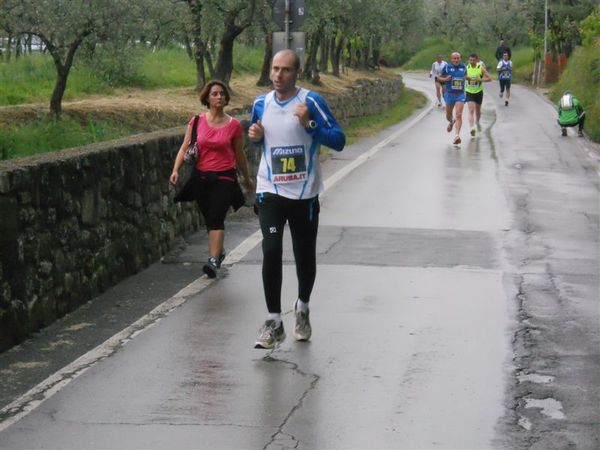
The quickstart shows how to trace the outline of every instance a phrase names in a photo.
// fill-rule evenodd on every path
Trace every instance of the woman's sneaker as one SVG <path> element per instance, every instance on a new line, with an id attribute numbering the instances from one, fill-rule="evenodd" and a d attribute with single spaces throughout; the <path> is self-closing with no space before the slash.
<path id="1" fill-rule="evenodd" d="M 294 331 L 294 338 L 298 341 L 307 341 L 311 338 L 312 330 L 309 318 L 309 309 L 305 312 L 301 311 L 297 309 L 295 303 L 294 309 L 296 321 Z"/>
<path id="2" fill-rule="evenodd" d="M 259 331 L 259 334 L 255 344 L 254 348 L 263 349 L 272 349 L 277 345 L 284 341 L 286 336 L 284 331 L 283 322 L 280 322 L 278 326 L 276 320 L 267 320 L 264 324 Z"/>
<path id="3" fill-rule="evenodd" d="M 216 278 L 220 265 L 219 259 L 213 256 L 209 257 L 207 262 L 203 267 L 203 272 L 210 278 Z"/>

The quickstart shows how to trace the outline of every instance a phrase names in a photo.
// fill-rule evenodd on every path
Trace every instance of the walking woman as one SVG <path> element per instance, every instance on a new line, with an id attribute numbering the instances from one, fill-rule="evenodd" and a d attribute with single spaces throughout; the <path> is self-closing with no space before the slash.
<path id="1" fill-rule="evenodd" d="M 243 129 L 239 121 L 224 112 L 224 108 L 230 102 L 230 95 L 227 87 L 222 81 L 212 80 L 205 85 L 200 94 L 200 102 L 209 109 L 207 113 L 194 117 L 189 121 L 183 142 L 176 157 L 170 181 L 175 186 L 179 180 L 179 170 L 184 162 L 184 156 L 192 138 L 192 128 L 197 121 L 197 158 L 192 175 L 176 197 L 174 201 L 197 201 L 208 231 L 208 247 L 209 255 L 207 263 L 203 267 L 203 271 L 210 278 L 215 278 L 225 256 L 224 245 L 224 222 L 229 206 L 236 210 L 244 204 L 244 198 L 237 179 L 236 167 L 241 170 L 244 178 L 244 185 L 248 192 L 253 192 L 254 185 L 251 179 L 247 161 L 244 151 Z"/>

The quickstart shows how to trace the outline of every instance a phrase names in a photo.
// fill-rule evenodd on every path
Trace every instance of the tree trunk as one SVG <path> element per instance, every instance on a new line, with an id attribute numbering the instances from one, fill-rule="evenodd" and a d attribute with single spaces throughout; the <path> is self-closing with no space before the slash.
<path id="1" fill-rule="evenodd" d="M 186 51 L 187 54 L 190 60 L 193 60 L 194 56 L 193 57 L 193 52 L 190 40 L 189 41 L 189 37 L 186 32 L 183 38 Z"/>
<path id="2" fill-rule="evenodd" d="M 234 68 L 233 61 L 233 49 L 236 38 L 247 28 L 253 23 L 254 13 L 256 5 L 256 0 L 249 0 L 248 5 L 233 9 L 227 12 L 224 23 L 224 32 L 221 38 L 219 53 L 216 66 L 214 73 L 214 78 L 220 79 L 228 86 Z M 236 24 L 236 19 L 246 7 L 248 8 L 245 19 L 240 24 Z"/>
<path id="3" fill-rule="evenodd" d="M 341 33 L 336 44 L 335 49 L 332 53 L 332 74 L 337 77 L 340 77 L 340 67 L 341 55 L 344 48 L 345 42 L 343 35 Z"/>
<path id="4" fill-rule="evenodd" d="M 317 55 L 320 43 L 321 33 L 321 26 L 317 31 L 312 34 L 310 41 L 308 54 L 307 59 L 305 66 L 305 72 L 310 81 L 314 83 L 319 83 L 319 76 L 317 62 Z"/>
<path id="5" fill-rule="evenodd" d="M 15 53 L 15 59 L 19 59 L 22 53 L 22 36 L 20 35 L 18 35 L 15 39 L 16 48 Z"/>
<path id="6" fill-rule="evenodd" d="M 7 45 L 7 55 L 6 60 L 9 61 L 11 60 L 12 56 L 13 37 L 12 33 L 9 33 L 7 40 L 8 40 Z"/>
<path id="7" fill-rule="evenodd" d="M 329 40 L 326 36 L 321 36 L 320 41 L 321 42 L 320 49 L 320 54 L 319 69 L 321 73 L 326 73 L 328 68 L 328 53 L 330 45 Z"/>
<path id="8" fill-rule="evenodd" d="M 214 77 L 214 73 L 215 69 L 213 61 L 213 55 L 212 50 L 214 47 L 214 43 L 210 43 L 205 52 L 205 56 L 208 66 L 209 73 L 209 77 L 212 79 Z"/>
<path id="9" fill-rule="evenodd" d="M 196 90 L 200 91 L 203 87 L 206 81 L 204 64 L 205 44 L 202 38 L 201 28 L 202 14 L 202 4 L 199 0 L 195 1 L 191 0 L 187 0 L 188 5 L 193 18 L 192 31 L 192 40 L 194 44 L 194 49 L 193 56 L 196 67 Z"/>
<path id="10" fill-rule="evenodd" d="M 50 103 L 50 110 L 55 119 L 59 119 L 62 113 L 62 100 L 66 89 L 69 72 L 70 71 L 63 66 L 57 64 L 56 67 L 57 73 L 57 77 Z"/>
<path id="11" fill-rule="evenodd" d="M 369 48 L 367 44 L 360 52 L 360 64 L 361 68 L 365 70 L 368 69 L 369 52 Z"/>
<path id="12" fill-rule="evenodd" d="M 239 33 L 236 33 L 237 29 L 233 28 L 225 32 L 221 39 L 219 53 L 217 63 L 213 77 L 222 81 L 228 86 L 233 69 L 233 48 L 235 39 Z"/>
<path id="13" fill-rule="evenodd" d="M 201 39 L 194 39 L 194 59 L 196 67 L 196 90 L 200 91 L 206 83 L 206 79 L 204 63 L 204 56 L 205 52 L 204 43 Z"/>
<path id="14" fill-rule="evenodd" d="M 264 54 L 260 77 L 256 84 L 258 86 L 271 86 L 272 83 L 270 78 L 270 74 L 271 60 L 273 56 L 272 46 L 273 44 L 273 39 L 271 31 L 265 31 L 265 52 Z"/>
<path id="15" fill-rule="evenodd" d="M 73 64 L 75 54 L 84 40 L 91 32 L 91 30 L 84 30 L 69 47 L 63 64 L 61 55 L 54 43 L 47 38 L 43 34 L 39 34 L 39 36 L 52 56 L 55 66 L 57 74 L 57 78 L 50 102 L 50 112 L 56 119 L 60 118 L 62 111 L 62 101 L 67 85 L 68 77 Z"/>

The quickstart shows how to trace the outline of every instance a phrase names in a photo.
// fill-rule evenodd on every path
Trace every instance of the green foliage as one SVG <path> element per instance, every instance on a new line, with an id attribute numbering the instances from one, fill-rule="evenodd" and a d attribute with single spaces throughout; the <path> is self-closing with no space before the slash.
<path id="1" fill-rule="evenodd" d="M 400 100 L 394 105 L 381 113 L 369 116 L 362 117 L 352 120 L 349 126 L 344 128 L 345 133 L 347 137 L 347 143 L 351 144 L 364 137 L 371 136 L 378 132 L 383 130 L 388 127 L 395 125 L 409 116 L 416 110 L 425 105 L 427 101 L 425 96 L 416 91 L 406 88 L 403 93 Z"/>
<path id="2" fill-rule="evenodd" d="M 239 74 L 242 73 L 260 73 L 264 55 L 264 45 L 260 45 L 253 47 L 251 47 L 238 43 L 234 47 L 234 72 Z"/>
<path id="3" fill-rule="evenodd" d="M 52 151 L 59 149 L 74 147 L 117 138 L 132 134 L 132 130 L 119 124 L 107 122 L 97 122 L 89 121 L 83 125 L 72 119 L 64 117 L 60 120 L 50 119 L 40 120 L 2 129 L 0 136 L 0 158 L 5 159 L 22 157 Z"/>
<path id="4" fill-rule="evenodd" d="M 113 42 L 108 42 L 100 45 L 96 45 L 92 52 L 82 55 L 85 60 L 85 65 L 108 86 L 115 87 L 136 85 L 139 81 L 138 68 L 141 57 L 142 48 L 131 45 Z"/>
<path id="5" fill-rule="evenodd" d="M 171 47 L 152 51 L 147 49 L 142 53 L 135 81 L 131 86 L 149 89 L 171 87 L 187 87 L 194 86 L 196 81 L 196 71 L 195 64 L 188 56 L 184 49 L 176 47 Z"/>
<path id="6" fill-rule="evenodd" d="M 56 73 L 52 58 L 48 55 L 31 55 L 7 62 L 0 62 L 0 105 L 11 105 L 36 102 L 48 102 L 56 81 Z M 112 90 L 89 68 L 82 64 L 76 64 L 69 78 L 66 99 L 78 98 L 93 93 L 106 94 Z"/>
<path id="7" fill-rule="evenodd" d="M 561 76 L 559 82 L 552 88 L 551 97 L 556 103 L 565 90 L 571 90 L 580 101 L 586 112 L 586 118 L 585 129 L 594 141 L 600 142 L 600 47 L 596 46 L 582 47 L 577 48 L 568 61 L 567 67 Z"/>
<path id="8" fill-rule="evenodd" d="M 581 22 L 581 28 L 582 46 L 590 47 L 595 44 L 597 41 L 600 46 L 600 5 L 596 10 Z"/>

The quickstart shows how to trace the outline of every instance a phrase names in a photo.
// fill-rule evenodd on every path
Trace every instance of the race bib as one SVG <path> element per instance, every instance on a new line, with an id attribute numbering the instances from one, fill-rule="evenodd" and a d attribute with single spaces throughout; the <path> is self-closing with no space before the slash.
<path id="1" fill-rule="evenodd" d="M 464 79 L 462 78 L 453 78 L 451 84 L 452 90 L 463 90 L 464 84 Z"/>
<path id="2" fill-rule="evenodd" d="M 305 149 L 303 145 L 294 145 L 296 146 L 274 147 L 270 148 L 272 169 L 272 182 L 275 184 L 283 184 L 301 181 L 305 181 L 307 177 Z"/>
<path id="3" fill-rule="evenodd" d="M 478 81 L 468 80 L 467 82 L 467 86 L 470 88 L 478 88 L 480 86 L 480 82 Z"/>

